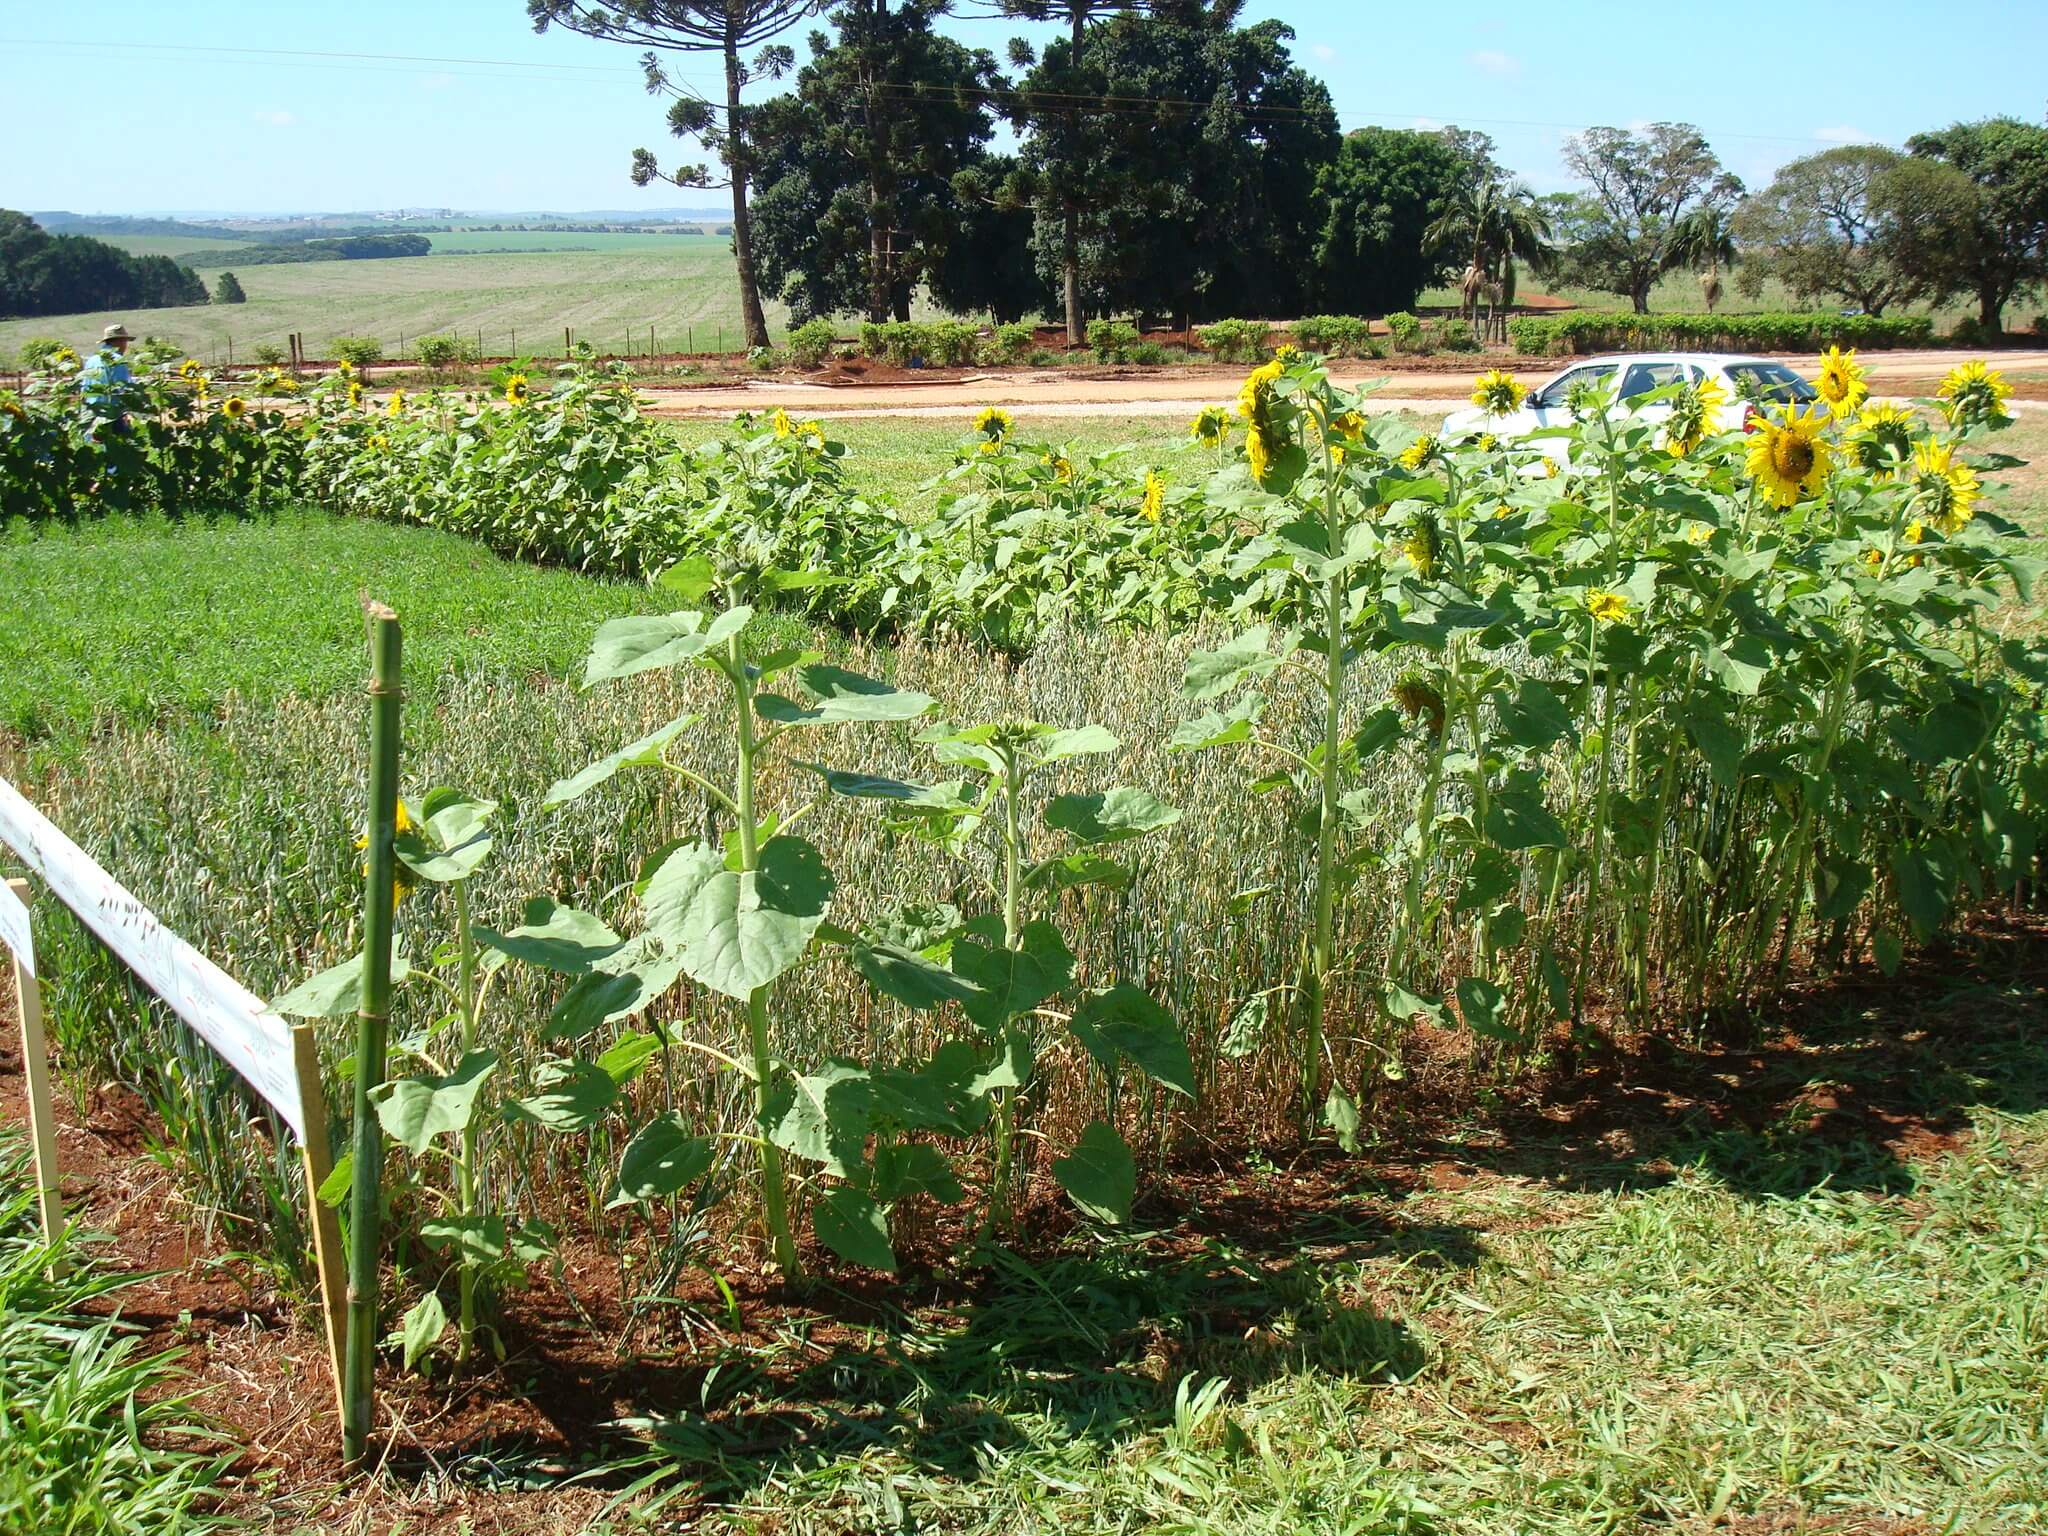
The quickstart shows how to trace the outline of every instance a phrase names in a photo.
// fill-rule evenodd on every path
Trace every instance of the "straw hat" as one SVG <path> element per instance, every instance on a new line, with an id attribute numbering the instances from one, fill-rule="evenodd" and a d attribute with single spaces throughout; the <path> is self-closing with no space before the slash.
<path id="1" fill-rule="evenodd" d="M 102 342 L 119 341 L 129 341 L 134 339 L 121 323 L 117 322 L 108 326 L 102 331 Z"/>

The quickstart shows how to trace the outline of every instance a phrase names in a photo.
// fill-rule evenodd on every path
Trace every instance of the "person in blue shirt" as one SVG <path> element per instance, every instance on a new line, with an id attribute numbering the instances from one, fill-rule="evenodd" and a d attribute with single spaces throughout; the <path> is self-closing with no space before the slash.
<path id="1" fill-rule="evenodd" d="M 125 401 L 132 374 L 124 354 L 132 338 L 123 325 L 117 322 L 105 328 L 98 350 L 81 366 L 80 386 L 86 400 L 100 416 L 113 418 L 125 426 Z"/>

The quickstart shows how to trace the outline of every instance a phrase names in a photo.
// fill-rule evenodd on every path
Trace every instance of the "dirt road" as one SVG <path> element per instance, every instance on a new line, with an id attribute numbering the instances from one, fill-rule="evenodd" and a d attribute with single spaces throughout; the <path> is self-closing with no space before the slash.
<path id="1" fill-rule="evenodd" d="M 803 416 L 944 416 L 996 403 L 1021 415 L 1054 417 L 1092 415 L 1180 415 L 1202 404 L 1230 400 L 1243 376 L 1243 368 L 1200 364 L 1158 368 L 934 370 L 927 381 L 878 383 L 827 383 L 780 377 L 732 385 L 645 389 L 652 414 L 670 418 L 727 417 L 742 410 L 765 411 L 778 407 Z M 1468 395 L 1472 375 L 1493 362 L 1483 356 L 1452 372 L 1440 358 L 1429 368 L 1350 362 L 1338 364 L 1332 375 L 1345 386 L 1383 380 L 1371 403 L 1375 410 L 1441 411 Z M 1947 369 L 1979 353 L 1948 349 L 1859 353 L 1859 359 L 1880 394 L 1929 394 Z M 2048 350 L 1997 353 L 1996 365 L 2009 376 L 2048 369 Z M 1533 387 L 1557 372 L 1565 360 L 1517 360 L 1514 376 Z M 2016 382 L 2016 395 L 2048 400 L 2048 384 L 2024 379 Z M 1814 371 L 1811 358 L 1785 358 L 1810 376 Z"/>

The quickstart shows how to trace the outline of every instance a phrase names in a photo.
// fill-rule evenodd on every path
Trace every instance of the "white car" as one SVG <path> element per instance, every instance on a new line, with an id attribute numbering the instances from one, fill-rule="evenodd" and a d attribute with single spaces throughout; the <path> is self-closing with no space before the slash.
<path id="1" fill-rule="evenodd" d="M 1721 385 L 1726 398 L 1718 413 L 1721 430 L 1748 430 L 1751 419 L 1762 406 L 1812 402 L 1817 397 L 1812 385 L 1780 361 L 1751 356 L 1709 353 L 1630 353 L 1590 357 L 1574 361 L 1527 396 L 1519 409 L 1505 416 L 1492 416 L 1475 406 L 1446 416 L 1442 434 L 1455 438 L 1487 433 L 1509 440 L 1549 427 L 1569 426 L 1574 420 L 1570 399 L 1588 386 L 1610 392 L 1620 407 L 1653 423 L 1669 415 L 1672 406 L 1665 400 L 1631 408 L 1630 401 L 1665 386 L 1713 376 Z M 1529 445 L 1568 465 L 1571 442 L 1561 438 L 1543 438 Z"/>

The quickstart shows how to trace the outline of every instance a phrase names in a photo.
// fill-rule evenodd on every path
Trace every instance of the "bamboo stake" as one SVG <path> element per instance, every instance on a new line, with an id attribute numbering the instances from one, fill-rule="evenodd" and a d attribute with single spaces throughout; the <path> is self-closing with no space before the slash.
<path id="1" fill-rule="evenodd" d="M 31 1135 L 31 1147 L 39 1213 L 45 1241 L 54 1251 L 64 1226 L 55 1138 L 54 1115 L 39 989 L 32 952 L 15 951 L 11 955 L 23 1055 L 24 1084 Z M 25 910 L 33 896 L 27 880 L 9 879 L 7 889 Z M 68 1267 L 61 1256 L 52 1259 L 51 1277 L 59 1279 Z"/>
<path id="2" fill-rule="evenodd" d="M 344 1460 L 353 1468 L 363 1465 L 374 1413 L 374 1373 L 378 1326 L 382 1145 L 371 1096 L 384 1077 L 396 877 L 395 820 L 398 801 L 402 661 L 400 625 L 394 611 L 379 603 L 367 603 L 371 654 L 371 748 L 364 911 L 364 951 L 355 1060 L 350 1244 L 343 1425 Z"/>

